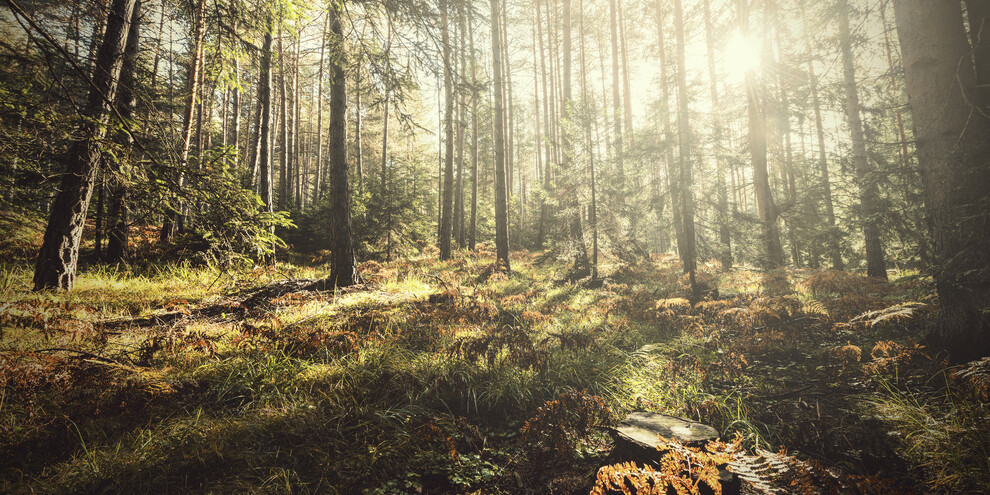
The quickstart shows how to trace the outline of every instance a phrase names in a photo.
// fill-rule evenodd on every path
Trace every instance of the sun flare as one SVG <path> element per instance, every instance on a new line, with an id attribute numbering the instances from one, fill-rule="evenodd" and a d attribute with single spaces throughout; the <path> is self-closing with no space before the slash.
<path id="1" fill-rule="evenodd" d="M 761 41 L 737 31 L 736 31 L 729 40 L 723 52 L 725 67 L 732 78 L 741 81 L 747 72 L 760 66 L 761 62 Z"/>

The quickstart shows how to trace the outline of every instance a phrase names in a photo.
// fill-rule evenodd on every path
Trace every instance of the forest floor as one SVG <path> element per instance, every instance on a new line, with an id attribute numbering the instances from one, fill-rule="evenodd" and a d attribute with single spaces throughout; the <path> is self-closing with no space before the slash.
<path id="1" fill-rule="evenodd" d="M 540 253 L 514 252 L 512 274 L 487 276 L 494 255 L 483 250 L 438 263 L 433 253 L 400 261 L 360 265 L 365 284 L 332 294 L 303 290 L 304 281 L 325 275 L 325 266 L 289 265 L 231 271 L 182 263 L 85 267 L 72 293 L 29 293 L 31 272 L 28 260 L 7 262 L 0 271 L 0 493 L 91 493 L 589 493 L 601 467 L 614 462 L 607 426 L 634 409 L 662 412 L 708 423 L 752 453 L 749 473 L 743 469 L 744 493 L 796 492 L 875 493 L 984 493 L 990 474 L 987 392 L 989 363 L 949 369 L 918 344 L 933 321 L 935 302 L 929 278 L 897 272 L 888 284 L 845 272 L 799 269 L 762 274 L 745 268 L 723 273 L 708 265 L 698 275 L 719 293 L 692 306 L 677 258 L 661 255 L 634 265 L 603 265 L 608 281 L 597 290 L 559 281 L 567 266 Z M 814 483 L 784 476 L 785 465 L 818 477 Z M 634 483 L 637 467 L 612 469 Z M 777 460 L 776 471 L 751 462 Z"/>

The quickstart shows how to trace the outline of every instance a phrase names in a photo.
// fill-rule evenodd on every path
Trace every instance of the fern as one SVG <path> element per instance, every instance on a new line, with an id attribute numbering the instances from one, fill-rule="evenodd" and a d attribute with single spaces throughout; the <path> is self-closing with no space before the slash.
<path id="1" fill-rule="evenodd" d="M 661 437 L 657 448 L 664 453 L 657 467 L 627 462 L 603 467 L 599 470 L 591 495 L 605 495 L 611 493 L 661 495 L 672 493 L 679 495 L 700 495 L 704 484 L 712 493 L 721 494 L 722 488 L 719 478 L 719 468 L 724 467 L 739 477 L 746 485 L 746 492 L 767 495 L 835 495 L 844 494 L 863 495 L 879 493 L 889 494 L 900 493 L 899 489 L 891 480 L 877 476 L 848 475 L 838 470 L 826 468 L 814 460 L 802 460 L 783 451 L 775 453 L 756 447 L 751 455 L 741 446 L 742 437 L 738 435 L 732 442 L 712 441 L 704 449 L 687 447 L 678 442 Z"/>
<path id="2" fill-rule="evenodd" d="M 953 375 L 958 379 L 962 380 L 982 401 L 986 402 L 990 397 L 990 357 L 986 357 L 967 363 Z"/>
<path id="3" fill-rule="evenodd" d="M 909 321 L 916 317 L 918 310 L 926 307 L 926 304 L 915 302 L 908 302 L 901 304 L 892 306 L 879 310 L 865 312 L 853 318 L 850 322 L 861 322 L 866 323 L 870 328 L 875 327 L 886 322 L 897 323 L 901 323 Z"/>

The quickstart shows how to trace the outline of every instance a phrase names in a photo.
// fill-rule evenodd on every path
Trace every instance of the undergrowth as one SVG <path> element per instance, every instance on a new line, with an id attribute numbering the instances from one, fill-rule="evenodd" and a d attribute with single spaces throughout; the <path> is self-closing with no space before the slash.
<path id="1" fill-rule="evenodd" d="M 933 492 L 960 493 L 986 487 L 986 408 L 986 363 L 949 372 L 918 343 L 935 317 L 930 282 L 917 278 L 885 284 L 844 272 L 793 270 L 762 275 L 743 269 L 724 274 L 706 265 L 698 275 L 714 291 L 694 305 L 677 261 L 664 256 L 636 265 L 602 266 L 607 282 L 599 290 L 559 282 L 568 266 L 525 252 L 513 253 L 513 274 L 489 273 L 493 254 L 484 249 L 440 263 L 429 257 L 360 265 L 365 285 L 334 293 L 294 290 L 269 296 L 257 286 L 320 276 L 323 266 L 226 267 L 172 263 L 139 267 L 91 265 L 80 273 L 77 290 L 67 294 L 30 294 L 27 265 L 3 267 L 0 357 L 0 492 L 137 492 L 450 493 L 585 492 L 618 487 L 624 479 L 659 487 L 656 470 L 680 477 L 683 491 L 710 478 L 710 463 L 763 462 L 792 471 L 741 478 L 753 490 L 787 490 L 793 473 L 843 472 L 842 484 L 871 475 L 871 486 L 922 487 Z M 705 453 L 674 445 L 660 467 L 624 464 L 596 476 L 602 466 L 613 465 L 607 428 L 633 409 L 663 412 L 708 423 L 733 440 Z M 770 452 L 789 448 L 786 459 Z"/>

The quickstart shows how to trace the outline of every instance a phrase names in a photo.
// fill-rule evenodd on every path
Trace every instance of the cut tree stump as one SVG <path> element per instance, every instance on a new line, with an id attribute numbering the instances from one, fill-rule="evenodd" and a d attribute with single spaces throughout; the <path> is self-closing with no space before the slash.
<path id="1" fill-rule="evenodd" d="M 644 464 L 657 465 L 665 452 L 658 449 L 660 436 L 669 439 L 675 439 L 685 446 L 696 447 L 703 447 L 710 441 L 720 439 L 720 434 L 715 428 L 688 419 L 656 413 L 639 411 L 631 413 L 612 430 L 615 441 L 615 447 L 612 454 L 616 461 L 632 461 Z M 738 477 L 724 469 L 719 469 L 723 495 L 739 494 L 740 489 L 740 481 Z M 707 494 L 707 486 L 702 485 L 702 492 Z"/>

